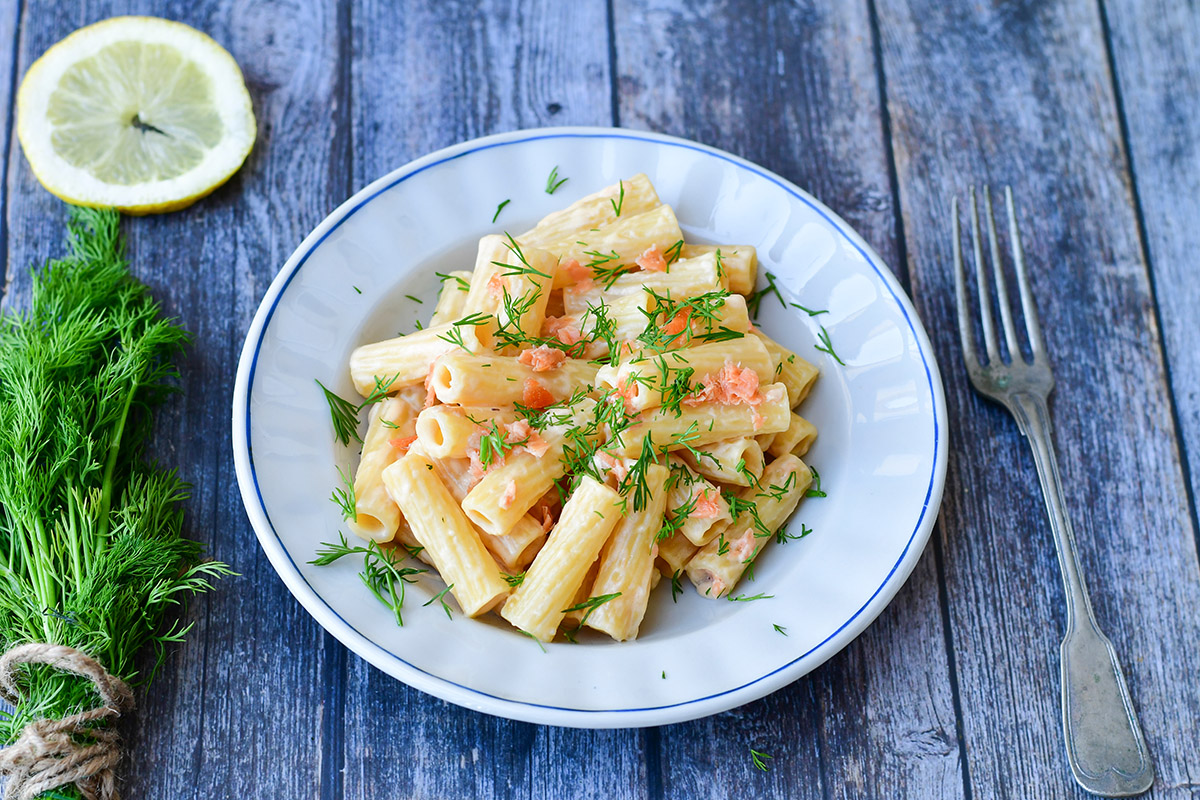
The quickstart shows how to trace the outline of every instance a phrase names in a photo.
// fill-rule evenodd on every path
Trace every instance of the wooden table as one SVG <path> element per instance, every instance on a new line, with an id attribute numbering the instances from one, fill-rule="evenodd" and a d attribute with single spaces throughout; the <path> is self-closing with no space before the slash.
<path id="1" fill-rule="evenodd" d="M 1200 578 L 1196 494 L 1200 489 L 1200 283 L 1200 7 L 1166 0 L 716 2 L 712 0 L 453 2 L 168 0 L 10 1 L 0 4 L 0 93 L 8 110 L 1 237 L 11 304 L 23 301 L 30 266 L 62 250 L 64 207 L 35 182 L 12 132 L 11 98 L 20 76 L 45 49 L 80 25 L 125 12 L 168 16 L 208 32 L 231 51 L 243 67 L 259 123 L 259 141 L 242 171 L 218 193 L 183 213 L 126 221 L 135 270 L 197 337 L 184 365 L 183 395 L 161 416 L 157 452 L 195 484 L 187 530 L 241 572 L 189 608 L 197 628 L 171 656 L 126 730 L 132 757 L 125 771 L 129 798 L 517 798 L 864 797 L 1064 798 L 1081 796 L 1066 767 L 1059 716 L 1058 646 L 1065 622 L 1062 589 L 1032 459 L 1009 416 L 972 394 L 961 366 L 953 317 L 948 206 L 970 183 L 1014 184 L 1059 388 L 1051 404 L 1068 498 L 1098 618 L 1118 647 L 1157 768 L 1154 798 L 1194 797 L 1200 786 Z M 853 224 L 893 268 L 916 302 L 941 362 L 952 422 L 951 457 L 940 521 L 921 563 L 893 603 L 859 639 L 817 671 L 763 700 L 708 719 L 646 730 L 585 731 L 544 727 L 482 716 L 411 690 L 349 654 L 295 603 L 262 554 L 246 519 L 233 473 L 229 418 L 235 363 L 253 312 L 273 276 L 302 237 L 342 200 L 387 171 L 436 148 L 492 132 L 559 124 L 615 125 L 672 133 L 731 150 L 804 186 Z M 750 747 L 775 756 L 765 774 L 751 765 Z"/>

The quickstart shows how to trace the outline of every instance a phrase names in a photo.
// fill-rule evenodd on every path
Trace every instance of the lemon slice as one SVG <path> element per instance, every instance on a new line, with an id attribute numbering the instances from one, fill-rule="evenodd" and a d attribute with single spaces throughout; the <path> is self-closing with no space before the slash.
<path id="1" fill-rule="evenodd" d="M 210 37 L 184 24 L 157 18 L 128 16 L 109 19 L 80 29 L 50 48 L 25 74 L 17 98 L 17 134 L 35 176 L 49 192 L 74 205 L 117 208 L 129 214 L 157 213 L 181 209 L 218 188 L 241 166 L 251 149 L 257 131 L 251 103 L 240 69 L 230 54 Z"/>

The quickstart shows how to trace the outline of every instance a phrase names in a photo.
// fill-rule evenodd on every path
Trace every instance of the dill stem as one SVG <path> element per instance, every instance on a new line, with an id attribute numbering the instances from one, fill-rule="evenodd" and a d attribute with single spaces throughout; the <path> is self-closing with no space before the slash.
<path id="1" fill-rule="evenodd" d="M 115 425 L 109 445 L 109 451 L 101 487 L 100 504 L 97 515 L 99 523 L 95 539 L 96 550 L 94 556 L 102 553 L 106 547 L 110 523 L 109 516 L 113 487 L 113 475 L 121 444 L 123 431 L 130 411 L 132 400 L 140 382 L 140 377 L 132 381 L 119 418 Z"/>
<path id="2" fill-rule="evenodd" d="M 85 545 L 79 533 L 79 512 L 82 505 L 82 499 L 76 486 L 72 485 L 68 490 L 67 495 L 69 499 L 64 531 L 68 540 L 68 550 L 75 592 L 82 592 L 83 574 L 83 555 L 82 550 Z"/>

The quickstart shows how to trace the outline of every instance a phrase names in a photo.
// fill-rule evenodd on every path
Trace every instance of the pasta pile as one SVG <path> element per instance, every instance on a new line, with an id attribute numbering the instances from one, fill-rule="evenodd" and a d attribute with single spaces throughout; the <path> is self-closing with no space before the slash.
<path id="1" fill-rule="evenodd" d="M 348 366 L 356 389 L 374 402 L 354 485 L 354 533 L 378 543 L 399 542 L 437 569 L 463 612 L 472 617 L 494 609 L 513 626 L 543 642 L 588 626 L 621 641 L 637 637 L 651 590 L 666 575 L 676 591 L 684 573 L 705 598 L 727 597 L 804 496 L 813 475 L 801 459 L 817 435 L 813 425 L 791 410 L 808 396 L 818 369 L 768 338 L 750 322 L 746 298 L 754 289 L 758 259 L 753 247 L 685 244 L 673 209 L 661 203 L 647 176 L 639 174 L 555 212 L 522 236 L 483 236 L 473 271 L 447 275 L 429 328 L 354 350 Z"/>

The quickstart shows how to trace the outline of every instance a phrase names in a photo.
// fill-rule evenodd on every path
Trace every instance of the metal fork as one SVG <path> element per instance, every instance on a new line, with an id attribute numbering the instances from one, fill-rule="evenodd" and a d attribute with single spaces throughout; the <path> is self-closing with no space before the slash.
<path id="1" fill-rule="evenodd" d="M 981 325 L 986 352 L 986 363 L 977 357 L 964 276 L 957 196 L 952 201 L 953 249 L 958 320 L 967 371 L 975 391 L 1005 406 L 1016 420 L 1022 434 L 1030 441 L 1048 512 L 1067 599 L 1067 630 L 1061 645 L 1062 717 L 1068 760 L 1075 779 L 1086 790 L 1103 796 L 1120 797 L 1142 794 L 1153 784 L 1154 770 L 1115 650 L 1096 622 L 1082 574 L 1054 452 L 1047 400 L 1054 383 L 1024 262 L 1011 188 L 1005 188 L 1012 256 L 1032 360 L 1027 362 L 1019 345 L 1002 266 L 989 190 L 984 188 L 988 241 L 997 301 L 1009 362 L 1002 361 L 983 256 L 978 208 L 973 186 L 970 191 L 970 218 Z"/>

